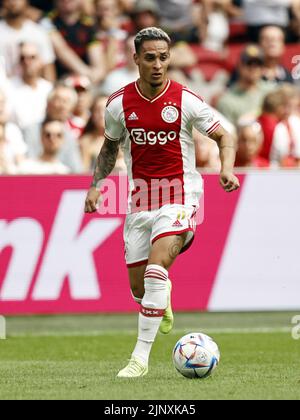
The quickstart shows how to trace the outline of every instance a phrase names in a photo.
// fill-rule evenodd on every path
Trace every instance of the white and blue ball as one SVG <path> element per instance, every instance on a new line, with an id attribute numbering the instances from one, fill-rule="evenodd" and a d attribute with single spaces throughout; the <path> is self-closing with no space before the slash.
<path id="1" fill-rule="evenodd" d="M 209 377 L 216 369 L 220 361 L 220 352 L 217 344 L 213 340 L 213 339 L 206 335 L 201 333 L 190 333 L 179 340 L 176 345 L 173 352 L 173 359 L 174 365 L 179 373 L 188 378 L 199 378 L 203 379 Z"/>

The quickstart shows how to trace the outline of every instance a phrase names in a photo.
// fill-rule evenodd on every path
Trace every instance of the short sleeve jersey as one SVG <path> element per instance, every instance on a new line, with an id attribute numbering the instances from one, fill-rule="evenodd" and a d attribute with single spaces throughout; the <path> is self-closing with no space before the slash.
<path id="1" fill-rule="evenodd" d="M 112 141 L 122 140 L 124 153 L 130 181 L 129 211 L 153 210 L 161 207 L 166 204 L 198 205 L 200 196 L 203 190 L 203 184 L 202 179 L 196 168 L 195 147 L 192 131 L 194 127 L 203 134 L 208 136 L 214 133 L 220 126 L 219 120 L 209 105 L 198 95 L 176 82 L 168 81 L 165 89 L 156 97 L 150 100 L 144 96 L 140 90 L 137 82 L 128 85 L 111 96 L 108 101 L 106 109 L 106 138 Z M 163 193 L 168 190 L 168 194 Z"/>

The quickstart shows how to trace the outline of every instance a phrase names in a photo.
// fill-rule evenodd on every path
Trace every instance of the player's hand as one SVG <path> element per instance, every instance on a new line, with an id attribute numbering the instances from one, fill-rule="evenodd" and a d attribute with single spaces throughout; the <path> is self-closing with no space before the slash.
<path id="1" fill-rule="evenodd" d="M 91 187 L 89 191 L 88 192 L 87 197 L 85 203 L 85 213 L 93 213 L 97 211 L 97 205 L 101 196 L 101 194 L 95 187 Z"/>
<path id="2" fill-rule="evenodd" d="M 223 171 L 220 175 L 220 182 L 223 189 L 227 192 L 232 192 L 240 188 L 240 183 L 238 178 L 231 172 L 227 172 Z"/>

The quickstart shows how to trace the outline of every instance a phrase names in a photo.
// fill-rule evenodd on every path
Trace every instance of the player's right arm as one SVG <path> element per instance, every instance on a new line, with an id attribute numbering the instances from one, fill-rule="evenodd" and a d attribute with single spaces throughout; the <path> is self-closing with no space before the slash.
<path id="1" fill-rule="evenodd" d="M 106 138 L 97 160 L 96 167 L 94 173 L 93 180 L 90 188 L 88 192 L 85 204 L 85 213 L 93 213 L 97 211 L 97 204 L 99 200 L 101 195 L 100 190 L 101 182 L 111 173 L 115 166 L 117 159 L 119 151 L 119 147 L 120 143 L 116 141 L 112 141 Z"/>
<path id="2" fill-rule="evenodd" d="M 118 156 L 120 144 L 124 130 L 124 128 L 120 122 L 118 116 L 116 114 L 114 107 L 119 111 L 118 102 L 109 101 L 105 114 L 105 140 L 97 160 L 92 183 L 87 195 L 85 206 L 85 213 L 93 213 L 97 211 L 97 205 L 101 195 L 100 191 L 101 187 L 101 182 L 106 179 L 115 167 Z M 108 105 L 112 103 L 112 107 Z"/>
<path id="3" fill-rule="evenodd" d="M 188 119 L 190 119 L 193 125 L 199 132 L 217 142 L 220 150 L 220 155 L 222 167 L 220 175 L 220 182 L 223 189 L 227 192 L 231 192 L 237 190 L 240 186 L 238 178 L 234 174 L 234 166 L 236 154 L 235 139 L 222 127 L 218 118 L 215 114 L 212 108 L 205 103 L 202 98 L 198 97 L 197 95 L 185 88 L 183 89 L 183 98 L 185 107 L 188 111 Z"/>

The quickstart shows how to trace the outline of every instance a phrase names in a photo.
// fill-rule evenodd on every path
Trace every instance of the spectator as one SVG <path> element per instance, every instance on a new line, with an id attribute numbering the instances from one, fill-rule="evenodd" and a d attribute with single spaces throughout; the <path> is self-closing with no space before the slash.
<path id="1" fill-rule="evenodd" d="M 134 60 L 135 49 L 134 44 L 134 40 L 131 36 L 126 42 L 126 62 L 127 62 L 126 66 L 115 70 L 108 75 L 103 84 L 101 88 L 101 91 L 103 95 L 109 96 L 124 86 L 137 80 L 139 76 L 137 67 Z"/>
<path id="2" fill-rule="evenodd" d="M 54 25 L 72 49 L 84 63 L 90 66 L 94 76 L 93 78 L 94 82 L 98 82 L 103 79 L 105 72 L 105 63 L 100 43 L 96 40 L 96 30 L 94 20 L 90 17 L 83 15 L 81 0 L 56 0 L 56 8 L 49 16 Z M 61 62 L 57 62 L 57 71 L 59 78 L 67 74 L 69 69 L 65 67 Z"/>
<path id="3" fill-rule="evenodd" d="M 261 48 L 262 48 L 264 55 L 264 64 L 263 79 L 266 80 L 277 83 L 293 83 L 293 79 L 290 73 L 286 68 L 282 66 L 281 62 L 283 58 L 285 51 L 285 34 L 283 30 L 279 27 L 273 26 L 267 26 L 261 30 L 259 39 Z"/>
<path id="4" fill-rule="evenodd" d="M 4 12 L 4 20 L 0 22 L 0 51 L 5 60 L 6 72 L 8 77 L 12 77 L 19 74 L 19 45 L 24 42 L 35 43 L 38 47 L 43 64 L 43 76 L 50 81 L 55 81 L 55 72 L 54 65 L 55 57 L 51 42 L 47 34 L 41 26 L 28 19 L 26 15 L 28 4 L 27 0 L 3 0 Z"/>
<path id="5" fill-rule="evenodd" d="M 199 41 L 198 34 L 198 30 L 197 26 L 199 22 L 198 15 L 196 13 L 195 24 L 190 27 L 180 28 L 176 26 L 176 21 L 171 21 L 174 25 L 172 30 L 170 26 L 167 30 L 169 33 L 173 41 L 173 45 L 171 47 L 171 51 L 170 74 L 179 80 L 183 81 L 185 77 L 186 69 L 196 66 L 198 62 L 198 58 L 189 43 L 195 43 Z M 135 11 L 137 11 L 133 21 L 138 25 L 144 25 L 143 30 L 146 26 L 147 22 L 152 23 L 152 26 L 162 26 L 161 22 L 162 10 L 160 9 L 161 5 L 158 0 L 138 0 Z M 179 16 L 182 6 L 175 0 L 166 0 L 166 4 L 161 6 L 167 9 L 172 7 L 172 2 L 174 7 L 170 13 Z M 188 22 L 188 16 L 193 14 L 193 2 L 188 1 L 187 10 L 184 11 Z M 185 21 L 185 16 L 180 17 L 184 20 L 180 20 L 181 24 Z M 171 32 L 178 30 L 178 32 Z"/>
<path id="6" fill-rule="evenodd" d="M 279 91 L 282 96 L 282 100 L 281 107 L 278 109 L 282 110 L 279 116 L 280 120 L 276 127 L 274 133 L 270 155 L 272 166 L 291 167 L 300 167 L 300 117 L 296 111 L 297 105 L 299 101 L 299 93 L 293 86 L 285 85 Z"/>
<path id="7" fill-rule="evenodd" d="M 67 134 L 71 135 L 73 138 L 78 139 L 80 134 L 77 127 L 74 127 L 72 123 L 72 119 L 74 115 L 74 111 L 78 102 L 78 96 L 74 88 L 70 86 L 63 84 L 58 84 L 55 88 L 51 93 L 48 99 L 47 110 L 47 119 L 53 119 L 58 120 L 64 123 Z"/>
<path id="8" fill-rule="evenodd" d="M 290 26 L 291 30 L 290 37 L 290 42 L 298 43 L 300 39 L 300 2 L 296 1 L 292 6 L 291 11 L 291 22 Z"/>
<path id="9" fill-rule="evenodd" d="M 238 127 L 238 146 L 235 167 L 262 168 L 269 168 L 269 161 L 261 157 L 259 154 L 263 141 L 263 136 L 262 129 L 259 123 L 254 120 L 240 120 Z"/>
<path id="10" fill-rule="evenodd" d="M 30 160 L 26 160 L 19 165 L 18 172 L 20 174 L 34 174 L 45 175 L 58 174 L 62 175 L 67 174 L 70 172 L 69 168 L 62 163 L 58 158 L 64 142 L 64 127 L 61 121 L 46 121 L 42 124 L 41 133 L 42 154 L 36 159 Z"/>
<path id="11" fill-rule="evenodd" d="M 20 57 L 21 75 L 11 79 L 11 87 L 13 120 L 22 130 L 31 125 L 42 122 L 45 118 L 46 113 L 47 99 L 53 87 L 51 83 L 40 77 L 42 67 L 42 63 L 37 46 L 35 44 L 25 43 L 20 46 Z"/>
<path id="12" fill-rule="evenodd" d="M 82 164 L 78 142 L 78 131 L 73 129 L 70 122 L 78 99 L 75 90 L 67 86 L 58 84 L 51 93 L 48 99 L 46 115 L 46 119 L 51 120 L 60 121 L 64 126 L 65 133 L 64 142 L 59 155 L 59 159 L 74 173 L 78 173 L 82 172 Z M 41 125 L 37 124 L 24 130 L 25 140 L 28 146 L 28 156 L 32 158 L 37 158 L 42 154 L 40 139 Z"/>
<path id="13" fill-rule="evenodd" d="M 270 155 L 273 142 L 273 139 L 276 127 L 280 120 L 284 118 L 286 114 L 285 107 L 285 100 L 283 92 L 278 90 L 267 94 L 264 100 L 262 109 L 262 113 L 258 119 L 258 121 L 262 128 L 264 138 L 262 148 L 260 152 L 260 156 L 266 160 L 270 161 Z"/>
<path id="14" fill-rule="evenodd" d="M 174 42 L 185 41 L 191 43 L 199 42 L 198 27 L 198 13 L 195 20 L 194 9 L 195 5 L 193 0 L 187 0 L 183 2 L 182 0 L 156 0 L 158 4 L 160 12 L 161 22 L 161 26 L 169 33 L 171 37 Z"/>
<path id="15" fill-rule="evenodd" d="M 300 157 L 300 140 L 299 136 L 300 122 L 300 117 L 298 112 L 299 100 L 299 92 L 291 85 L 284 85 L 284 86 L 266 96 L 263 107 L 263 112 L 258 121 L 259 121 L 262 127 L 264 135 L 264 142 L 260 155 L 271 162 L 273 166 L 294 167 L 299 165 Z"/>
<path id="16" fill-rule="evenodd" d="M 85 63 L 69 45 L 62 35 L 52 22 L 48 17 L 43 17 L 40 21 L 40 23 L 47 32 L 51 40 L 56 56 L 57 60 L 65 70 L 71 73 L 85 76 L 89 78 L 93 83 L 97 83 L 99 79 L 99 70 L 92 67 Z"/>
<path id="17" fill-rule="evenodd" d="M 119 4 L 123 12 L 129 14 L 131 13 L 134 7 L 136 0 L 119 0 Z"/>
<path id="18" fill-rule="evenodd" d="M 281 28 L 277 26 L 266 26 L 261 30 L 259 39 L 260 45 L 264 58 L 264 62 L 262 80 L 271 82 L 275 84 L 288 83 L 293 83 L 294 80 L 290 72 L 281 64 L 285 51 L 285 34 Z M 238 79 L 238 70 L 236 69 L 231 76 L 231 79 L 228 85 L 232 85 Z"/>
<path id="19" fill-rule="evenodd" d="M 25 157 L 26 151 L 27 153 L 27 148 L 25 144 L 21 133 L 18 127 L 8 121 L 8 116 L 6 99 L 4 93 L 0 90 L 0 174 L 6 174 L 15 173 L 16 167 Z"/>
<path id="20" fill-rule="evenodd" d="M 289 103 L 291 114 L 300 116 L 300 88 L 299 86 L 295 86 L 291 84 L 287 83 L 286 83 L 282 85 L 281 84 L 279 91 L 286 95 L 289 101 Z"/>
<path id="21" fill-rule="evenodd" d="M 128 32 L 122 28 L 122 15 L 118 0 L 95 0 L 97 25 L 97 38 L 102 44 L 104 51 L 106 63 L 106 70 L 109 72 L 121 66 L 126 62 L 125 53 L 125 43 L 128 36 Z"/>
<path id="22" fill-rule="evenodd" d="M 93 101 L 92 90 L 91 92 L 92 85 L 88 78 L 83 76 L 70 76 L 65 80 L 65 84 L 76 91 L 78 98 L 77 103 L 73 112 L 73 115 L 70 120 L 70 124 L 74 132 L 76 132 L 76 138 L 81 136 L 86 125 L 89 120 L 90 116 L 90 109 Z"/>
<path id="23" fill-rule="evenodd" d="M 290 21 L 289 16 L 289 9 L 299 10 L 298 9 L 299 0 L 243 0 L 244 18 L 248 28 L 248 33 L 249 37 L 252 42 L 258 42 L 260 30 L 265 26 L 270 25 L 275 25 L 281 27 L 286 33 L 288 29 Z M 300 21 L 298 21 L 299 26 Z"/>
<path id="24" fill-rule="evenodd" d="M 140 32 L 139 31 L 148 27 L 158 27 L 160 22 L 159 15 L 160 11 L 157 2 L 154 0 L 140 0 L 136 2 L 136 3 L 132 13 L 132 18 L 134 26 L 133 34 Z"/>
<path id="25" fill-rule="evenodd" d="M 240 16 L 241 12 L 239 8 L 233 5 L 232 0 L 201 0 L 202 7 L 199 31 L 201 41 L 204 47 L 212 51 L 221 52 L 224 50 L 225 44 L 228 39 L 230 33 L 229 18 L 233 17 Z"/>
<path id="26" fill-rule="evenodd" d="M 240 64 L 238 69 L 239 73 L 239 77 L 236 83 L 231 87 L 227 91 L 219 100 L 216 108 L 236 126 L 239 119 L 246 114 L 250 115 L 255 119 L 260 113 L 263 100 L 266 94 L 274 89 L 274 84 L 261 80 L 263 72 L 263 68 L 264 60 L 262 52 L 258 47 L 249 45 L 241 55 Z"/>
<path id="27" fill-rule="evenodd" d="M 97 72 L 93 72 L 93 69 L 83 62 L 80 58 L 69 46 L 63 37 L 48 17 L 42 14 L 45 12 L 50 12 L 54 7 L 54 1 L 49 2 L 39 1 L 30 1 L 25 13 L 27 18 L 40 24 L 47 33 L 52 43 L 57 60 L 59 61 L 72 73 L 84 75 L 90 78 L 93 82 L 97 82 Z"/>
<path id="28" fill-rule="evenodd" d="M 28 6 L 26 10 L 26 17 L 30 20 L 35 21 L 33 22 L 38 22 L 38 21 L 41 17 L 43 12 L 38 8 L 36 8 L 33 4 L 32 0 L 31 0 L 28 2 Z M 2 0 L 1 2 L 0 0 L 0 14 L 1 18 L 5 13 L 3 9 L 1 9 Z"/>
<path id="29" fill-rule="evenodd" d="M 90 172 L 94 167 L 95 163 L 105 139 L 104 137 L 105 109 L 107 101 L 107 97 L 100 96 L 96 98 L 92 107 L 92 111 L 90 119 L 84 131 L 83 135 L 80 140 L 84 168 L 85 172 Z M 124 160 L 122 151 L 120 149 L 119 153 L 115 168 L 115 171 L 120 172 L 126 172 L 126 168 Z"/>

